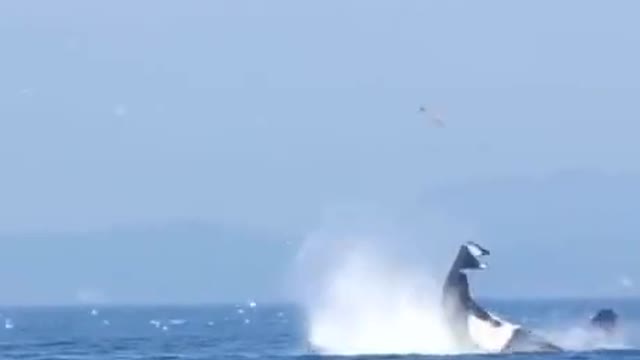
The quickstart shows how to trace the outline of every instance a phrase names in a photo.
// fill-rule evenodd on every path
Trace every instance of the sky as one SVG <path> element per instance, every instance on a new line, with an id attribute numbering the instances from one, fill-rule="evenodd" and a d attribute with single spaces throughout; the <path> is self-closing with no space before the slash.
<path id="1" fill-rule="evenodd" d="M 113 266 L 105 262 L 81 279 L 73 279 L 69 260 L 90 257 L 92 245 L 81 249 L 69 244 L 106 241 L 103 251 L 114 259 L 159 234 L 147 227 L 199 225 L 164 241 L 163 261 L 170 262 L 170 254 L 189 247 L 185 242 L 208 243 L 219 252 L 234 253 L 235 264 L 217 268 L 203 259 L 201 269 L 184 267 L 189 255 L 172 267 L 160 268 L 121 284 L 85 285 L 109 288 L 116 299 L 215 299 L 247 296 L 261 284 L 274 282 L 286 271 L 276 265 L 291 256 L 290 249 L 267 256 L 256 250 L 240 256 L 210 234 L 219 226 L 261 230 L 297 239 L 314 230 L 339 209 L 350 208 L 352 215 L 382 209 L 395 219 L 433 217 L 415 227 L 452 228 L 446 236 L 433 230 L 431 242 L 451 251 L 460 241 L 459 232 L 481 237 L 504 255 L 495 265 L 514 266 L 534 250 L 553 258 L 554 248 L 563 243 L 573 254 L 571 271 L 560 265 L 547 269 L 512 269 L 533 284 L 526 289 L 508 289 L 503 285 L 508 274 L 498 273 L 483 284 L 489 294 L 523 295 L 558 294 L 587 294 L 594 289 L 586 279 L 600 276 L 602 283 L 640 276 L 628 255 L 640 251 L 632 218 L 638 209 L 638 109 L 640 51 L 633 45 L 640 27 L 634 15 L 640 10 L 638 2 L 566 1 L 315 1 L 112 1 L 106 2 L 26 0 L 0 3 L 0 79 L 0 252 L 14 254 L 7 278 L 19 272 L 23 282 L 0 303 L 65 301 L 67 294 L 101 276 L 108 283 Z M 200 283 L 176 281 L 168 295 L 159 293 L 160 279 L 175 270 L 179 280 L 206 273 L 216 278 L 232 268 L 239 277 L 247 276 L 246 262 L 257 258 L 272 270 L 268 281 L 248 278 L 241 286 L 222 276 L 221 281 L 229 290 L 207 293 Z M 32 261 L 29 251 L 44 245 L 71 249 L 54 254 L 41 249 L 50 267 Z M 625 258 L 615 270 L 600 272 L 604 245 L 607 259 Z M 610 284 L 595 292 L 599 295 L 619 294 L 622 290 Z M 263 297 L 275 297 L 275 285 L 261 287 Z M 432 125 L 435 115 L 446 124 L 442 129 Z M 57 289 L 48 280 L 54 275 L 61 280 Z M 260 246 L 259 234 L 247 246 Z M 553 271 L 557 282 L 545 282 Z M 397 246 L 415 246 L 418 240 Z"/>

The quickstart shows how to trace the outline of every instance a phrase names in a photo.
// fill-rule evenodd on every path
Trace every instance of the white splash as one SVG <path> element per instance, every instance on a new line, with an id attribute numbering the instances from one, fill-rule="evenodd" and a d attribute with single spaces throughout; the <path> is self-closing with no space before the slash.
<path id="1" fill-rule="evenodd" d="M 160 328 L 161 324 L 162 323 L 158 320 L 150 320 L 149 323 L 157 328 Z"/>
<path id="2" fill-rule="evenodd" d="M 493 318 L 501 322 L 502 326 L 495 327 L 486 321 L 480 320 L 474 316 L 468 316 L 468 327 L 470 336 L 478 346 L 487 351 L 496 353 L 501 351 L 507 344 L 516 329 L 520 327 L 519 325 L 513 324 L 495 315 L 497 314 L 489 313 Z"/>
<path id="3" fill-rule="evenodd" d="M 444 325 L 439 307 L 440 287 L 423 271 L 407 268 L 380 255 L 384 252 L 368 246 L 366 239 L 350 239 L 346 238 L 331 245 L 313 238 L 302 250 L 297 259 L 301 285 L 305 290 L 301 300 L 308 318 L 308 339 L 312 346 L 323 353 L 338 355 L 385 354 L 450 354 L 459 352 Z"/>
<path id="4" fill-rule="evenodd" d="M 595 329 L 591 329 L 584 326 L 570 326 L 572 327 L 559 328 L 547 331 L 547 335 L 553 342 L 566 349 L 573 351 L 589 351 L 603 349 L 621 349 L 630 348 L 625 338 L 623 333 L 619 333 L 608 336 L 602 332 Z"/>
<path id="5" fill-rule="evenodd" d="M 186 324 L 187 321 L 183 319 L 171 319 L 170 321 L 169 319 L 169 324 L 174 325 L 182 325 Z"/>

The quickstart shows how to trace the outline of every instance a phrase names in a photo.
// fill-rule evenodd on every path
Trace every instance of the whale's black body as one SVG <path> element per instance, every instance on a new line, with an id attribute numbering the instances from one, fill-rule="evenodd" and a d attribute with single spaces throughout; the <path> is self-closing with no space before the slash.
<path id="1" fill-rule="evenodd" d="M 451 332 L 458 344 L 470 349 L 477 348 L 487 350 L 472 334 L 471 328 L 473 323 L 483 327 L 492 339 L 487 339 L 491 344 L 491 350 L 502 352 L 547 351 L 556 352 L 564 349 L 546 340 L 527 329 L 504 321 L 491 314 L 479 305 L 471 296 L 466 271 L 483 269 L 487 266 L 480 262 L 479 258 L 491 254 L 488 250 L 472 242 L 468 242 L 460 247 L 457 255 L 447 275 L 443 288 L 442 303 L 446 320 Z"/>

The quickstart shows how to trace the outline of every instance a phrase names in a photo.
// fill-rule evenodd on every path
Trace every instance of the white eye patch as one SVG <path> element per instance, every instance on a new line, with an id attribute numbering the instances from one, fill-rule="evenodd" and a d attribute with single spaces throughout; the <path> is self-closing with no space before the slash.
<path id="1" fill-rule="evenodd" d="M 482 248 L 478 245 L 474 243 L 470 242 L 466 244 L 465 245 L 469 251 L 474 257 L 478 257 L 483 256 L 488 254 L 488 251 Z"/>

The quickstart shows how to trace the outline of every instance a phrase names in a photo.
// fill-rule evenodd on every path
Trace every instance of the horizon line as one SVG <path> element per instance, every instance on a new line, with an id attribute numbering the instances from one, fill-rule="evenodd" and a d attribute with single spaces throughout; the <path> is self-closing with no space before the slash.
<path id="1" fill-rule="evenodd" d="M 240 307 L 245 306 L 249 307 L 250 300 L 226 300 L 222 301 L 196 301 L 192 302 L 186 301 L 133 301 L 111 302 L 80 303 L 76 302 L 55 302 L 49 303 L 45 302 L 37 303 L 0 303 L 0 308 L 111 308 L 134 307 Z M 640 295 L 611 295 L 607 296 L 547 296 L 543 297 L 527 296 L 478 296 L 478 300 L 482 301 L 497 302 L 507 301 L 524 302 L 562 302 L 585 301 L 593 302 L 602 301 L 640 301 Z M 302 302 L 291 300 L 261 300 L 254 300 L 258 307 L 291 306 L 300 306 Z"/>

